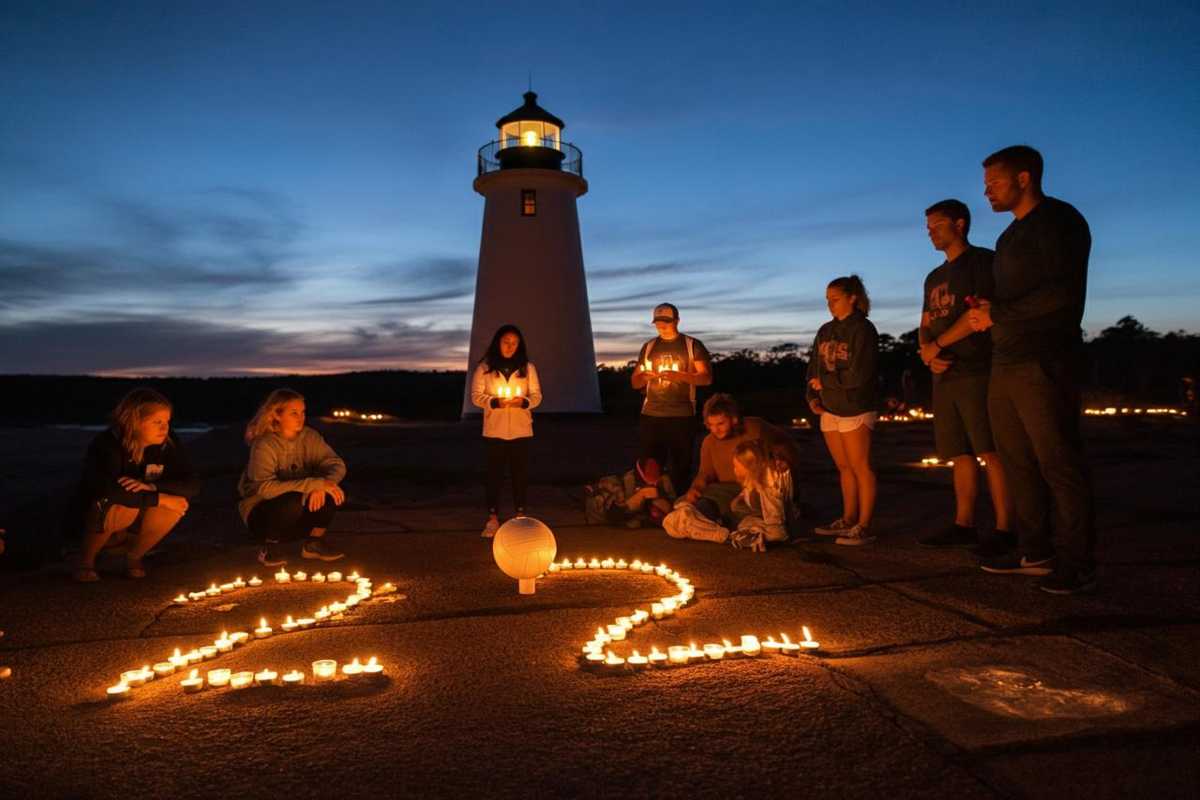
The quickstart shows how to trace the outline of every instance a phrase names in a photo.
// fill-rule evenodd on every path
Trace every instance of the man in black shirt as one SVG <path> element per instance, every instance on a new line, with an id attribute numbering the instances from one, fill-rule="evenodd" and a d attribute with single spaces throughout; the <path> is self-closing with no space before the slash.
<path id="1" fill-rule="evenodd" d="M 1019 533 L 1019 552 L 985 561 L 981 567 L 988 572 L 1047 576 L 1038 585 L 1050 594 L 1071 594 L 1095 588 L 1093 488 L 1081 441 L 1079 373 L 1082 351 L 1081 328 L 1091 241 L 1089 226 L 1077 210 L 1065 202 L 1042 194 L 1042 156 L 1031 147 L 1014 145 L 984 159 L 985 194 L 996 212 L 1011 212 L 1015 218 L 997 241 L 994 263 L 995 296 L 967 314 L 974 330 L 992 330 L 993 355 L 988 410 L 998 449 L 1012 485 Z"/>
<path id="2" fill-rule="evenodd" d="M 956 506 L 954 523 L 943 530 L 918 540 L 926 547 L 977 547 L 977 552 L 993 556 L 1006 553 L 1017 545 L 1010 530 L 1010 502 L 1004 472 L 994 446 L 987 405 L 991 352 L 990 334 L 971 330 L 966 312 L 980 300 L 993 298 L 993 251 L 969 245 L 970 211 L 960 200 L 948 198 L 925 210 L 928 234 L 935 249 L 944 252 L 946 260 L 925 279 L 923 311 L 918 333 L 922 359 L 933 372 L 934 433 L 938 457 L 952 463 Z M 978 458 L 984 463 L 996 516 L 996 536 L 981 542 L 974 525 L 975 503 L 978 492 Z"/>

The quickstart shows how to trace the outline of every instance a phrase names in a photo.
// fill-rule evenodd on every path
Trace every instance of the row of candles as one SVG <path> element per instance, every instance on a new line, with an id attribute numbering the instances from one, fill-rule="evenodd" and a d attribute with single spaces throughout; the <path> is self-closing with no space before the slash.
<path id="1" fill-rule="evenodd" d="M 1169 407 L 1140 408 L 1120 407 L 1110 407 L 1101 408 L 1085 408 L 1082 414 L 1090 416 L 1108 416 L 1149 415 L 1188 416 L 1187 410 Z"/>
<path id="2" fill-rule="evenodd" d="M 581 646 L 581 660 L 585 667 L 610 671 L 675 666 L 723 660 L 728 657 L 756 657 L 766 654 L 795 656 L 803 652 L 816 653 L 821 645 L 813 639 L 807 626 L 802 626 L 804 640 L 793 642 L 785 632 L 778 641 L 772 635 L 763 640 L 754 635 L 742 635 L 737 646 L 727 639 L 720 643 L 708 643 L 699 648 L 696 644 L 668 646 L 665 653 L 653 645 L 648 655 L 643 655 L 636 649 L 627 657 L 620 656 L 609 647 L 613 642 L 625 640 L 634 630 L 650 621 L 670 617 L 693 600 L 695 592 L 690 580 L 662 563 L 656 565 L 636 559 L 631 562 L 610 558 L 603 559 L 565 558 L 549 565 L 547 572 L 615 570 L 658 575 L 674 585 L 679 591 L 650 604 L 649 610 L 637 609 L 626 616 L 618 616 L 612 624 L 598 628 L 594 637 Z"/>
<path id="3" fill-rule="evenodd" d="M 501 385 L 496 388 L 496 397 L 502 399 L 522 398 L 522 390 L 521 386 L 513 387 Z"/>
<path id="4" fill-rule="evenodd" d="M 365 421 L 379 421 L 384 419 L 385 415 L 381 413 L 363 413 L 345 409 L 340 409 L 332 411 L 332 416 L 339 419 L 348 418 L 356 418 Z"/>
<path id="5" fill-rule="evenodd" d="M 909 409 L 906 413 L 886 414 L 882 414 L 878 416 L 878 421 L 882 422 L 905 423 L 919 421 L 926 421 L 934 419 L 934 414 L 926 411 L 920 407 L 916 407 Z"/>
<path id="6" fill-rule="evenodd" d="M 298 686 L 305 682 L 306 674 L 300 670 L 294 669 L 281 673 L 267 667 L 258 671 L 248 670 L 235 672 L 227 668 L 208 669 L 202 677 L 199 669 L 192 669 L 187 677 L 179 682 L 184 693 L 195 693 L 207 688 L 226 688 L 239 689 L 254 686 Z M 130 696 L 132 690 L 158 678 L 164 678 L 176 670 L 176 664 L 166 662 L 123 673 L 121 683 L 107 689 L 109 699 L 122 699 Z M 381 675 L 384 668 L 373 655 L 364 664 L 356 656 L 351 662 L 341 665 L 341 674 L 347 678 L 372 677 Z M 311 663 L 312 677 L 315 683 L 333 682 L 338 676 L 338 661 L 330 659 L 322 659 Z"/>
<path id="7" fill-rule="evenodd" d="M 354 591 L 343 601 L 337 601 L 321 607 L 311 615 L 297 619 L 289 614 L 278 629 L 284 633 L 306 629 L 325 622 L 338 619 L 368 598 L 392 593 L 397 589 L 390 581 L 375 589 L 370 579 L 353 572 L 343 577 L 341 572 L 317 573 L 310 577 L 301 570 L 291 574 L 282 569 L 273 576 L 277 584 L 309 581 L 319 583 L 339 583 L 345 581 L 354 584 Z M 251 640 L 251 634 L 243 631 L 223 632 L 212 643 L 194 648 L 185 653 L 178 648 L 166 660 L 121 673 L 119 682 L 105 690 L 109 698 L 120 699 L 128 696 L 132 690 L 156 678 L 165 677 L 194 664 L 229 652 Z M 173 599 L 174 604 L 182 605 L 248 588 L 261 587 L 265 582 L 256 576 L 247 581 L 239 576 L 232 581 L 219 584 L 213 583 L 207 589 L 197 592 L 182 592 Z M 252 637 L 261 640 L 277 633 L 263 616 Z M 235 683 L 231 677 L 228 682 L 239 689 L 257 680 L 258 673 L 243 672 Z M 199 669 L 194 669 L 191 675 L 180 683 L 186 691 L 198 691 L 204 685 L 201 678 L 199 689 L 193 681 L 199 678 Z M 366 665 L 357 665 L 369 675 L 382 670 L 373 657 L 370 670 L 366 670 Z M 314 678 L 321 679 L 317 664 L 332 663 L 336 671 L 336 662 L 314 661 Z M 209 685 L 225 685 L 211 681 L 214 672 L 219 678 L 222 670 L 209 670 Z M 298 683 L 293 669 L 284 676 L 293 676 L 291 680 L 283 680 L 284 684 Z M 348 664 L 343 667 L 352 673 L 355 669 Z M 264 680 L 272 670 L 264 670 Z"/>
<path id="8" fill-rule="evenodd" d="M 954 467 L 954 461 L 950 460 L 943 461 L 938 456 L 930 456 L 921 459 L 920 465 L 923 467 Z M 987 463 L 985 459 L 977 456 L 976 460 L 979 466 L 986 467 Z"/>

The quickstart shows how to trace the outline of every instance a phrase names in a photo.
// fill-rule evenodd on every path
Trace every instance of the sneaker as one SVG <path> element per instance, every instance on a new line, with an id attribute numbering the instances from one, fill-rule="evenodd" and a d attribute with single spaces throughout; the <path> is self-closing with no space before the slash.
<path id="1" fill-rule="evenodd" d="M 344 558 L 344 553 L 338 551 L 332 548 L 325 542 L 323 538 L 310 538 L 305 541 L 301 549 L 301 556 L 306 559 L 326 561 L 336 561 Z"/>
<path id="2" fill-rule="evenodd" d="M 823 527 L 814 527 L 813 531 L 816 535 L 823 536 L 837 536 L 854 527 L 841 518 L 839 518 Z"/>
<path id="3" fill-rule="evenodd" d="M 486 538 L 493 538 L 498 530 L 500 526 L 498 519 L 493 518 L 490 517 L 481 533 L 481 537 Z"/>
<path id="4" fill-rule="evenodd" d="M 943 530 L 916 540 L 920 546 L 930 548 L 968 548 L 976 546 L 979 541 L 976 528 L 953 524 Z"/>
<path id="5" fill-rule="evenodd" d="M 1045 576 L 1053 573 L 1053 558 L 1031 559 L 1014 553 L 986 560 L 980 565 L 982 570 L 995 574 L 1016 574 L 1034 576 Z"/>
<path id="6" fill-rule="evenodd" d="M 838 535 L 834 544 L 852 546 L 857 546 L 869 544 L 875 541 L 876 537 L 870 534 L 869 529 L 859 524 L 857 524 Z"/>
<path id="7" fill-rule="evenodd" d="M 1073 569 L 1055 570 L 1052 574 L 1038 582 L 1038 588 L 1047 593 L 1058 595 L 1070 595 L 1094 591 L 1097 584 L 1095 570 Z"/>
<path id="8" fill-rule="evenodd" d="M 257 561 L 261 564 L 268 567 L 273 567 L 282 566 L 287 564 L 287 559 L 283 558 L 272 552 L 269 546 L 263 545 L 258 550 L 257 557 Z"/>
<path id="9" fill-rule="evenodd" d="M 1018 539 L 1012 532 L 997 530 L 990 534 L 981 536 L 979 542 L 970 552 L 980 559 L 989 560 L 1015 552 L 1018 548 Z"/>
<path id="10" fill-rule="evenodd" d="M 728 540 L 731 546 L 736 549 L 747 549 L 760 552 L 765 552 L 765 544 L 762 530 L 748 529 L 738 529 L 731 533 Z"/>

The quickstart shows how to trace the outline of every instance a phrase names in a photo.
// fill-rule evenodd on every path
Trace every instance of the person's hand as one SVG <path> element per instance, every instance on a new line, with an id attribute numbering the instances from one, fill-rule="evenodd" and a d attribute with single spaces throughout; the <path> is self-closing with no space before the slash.
<path id="1" fill-rule="evenodd" d="M 700 499 L 702 493 L 699 489 L 691 488 L 684 495 L 681 499 L 687 502 L 694 504 Z"/>
<path id="2" fill-rule="evenodd" d="M 188 510 L 189 505 L 187 499 L 181 496 L 168 494 L 160 494 L 158 500 L 159 506 L 175 512 L 182 515 Z"/>
<path id="3" fill-rule="evenodd" d="M 948 359 L 935 358 L 929 362 L 929 367 L 934 374 L 940 374 L 945 372 L 950 368 L 952 361 Z"/>
<path id="4" fill-rule="evenodd" d="M 809 407 L 813 414 L 819 416 L 827 412 L 819 401 L 815 399 L 810 401 L 809 402 Z"/>
<path id="5" fill-rule="evenodd" d="M 808 384 L 813 390 L 818 392 L 822 390 L 822 386 L 821 382 L 819 378 L 815 377 L 809 380 Z"/>
<path id="6" fill-rule="evenodd" d="M 322 508 L 326 501 L 326 494 L 324 490 L 318 490 L 309 493 L 306 499 L 305 504 L 310 512 L 316 512 Z"/>
<path id="7" fill-rule="evenodd" d="M 990 307 L 991 303 L 988 301 L 979 301 L 979 306 L 967 312 L 968 320 L 973 331 L 979 332 L 987 330 L 994 324 L 991 317 Z"/>
<path id="8" fill-rule="evenodd" d="M 338 484 L 328 479 L 325 482 L 324 491 L 331 496 L 335 504 L 339 506 L 345 501 L 345 494 Z"/>
<path id="9" fill-rule="evenodd" d="M 927 366 L 937 357 L 941 349 L 934 341 L 930 341 L 920 346 L 920 358 Z"/>
<path id="10" fill-rule="evenodd" d="M 136 493 L 156 490 L 154 486 L 136 479 L 128 477 L 119 477 L 118 482 L 122 488 L 130 492 Z"/>

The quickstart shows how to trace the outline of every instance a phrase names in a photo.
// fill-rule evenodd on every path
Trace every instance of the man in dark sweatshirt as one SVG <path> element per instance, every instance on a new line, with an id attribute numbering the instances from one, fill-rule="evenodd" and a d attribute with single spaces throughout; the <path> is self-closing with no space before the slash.
<path id="1" fill-rule="evenodd" d="M 972 329 L 992 331 L 993 359 L 988 401 L 992 430 L 1012 489 L 1018 526 L 1019 551 L 983 562 L 982 569 L 992 573 L 1044 576 L 1038 587 L 1053 594 L 1075 594 L 1095 587 L 1093 490 L 1081 440 L 1079 373 L 1082 351 L 1081 323 L 1084 308 L 1091 237 L 1087 222 L 1073 206 L 1042 193 L 1043 157 L 1031 147 L 1020 145 L 1002 149 L 984 160 L 985 194 L 995 212 L 1012 212 L 1014 219 L 997 241 L 994 263 L 995 296 L 967 314 Z"/>

